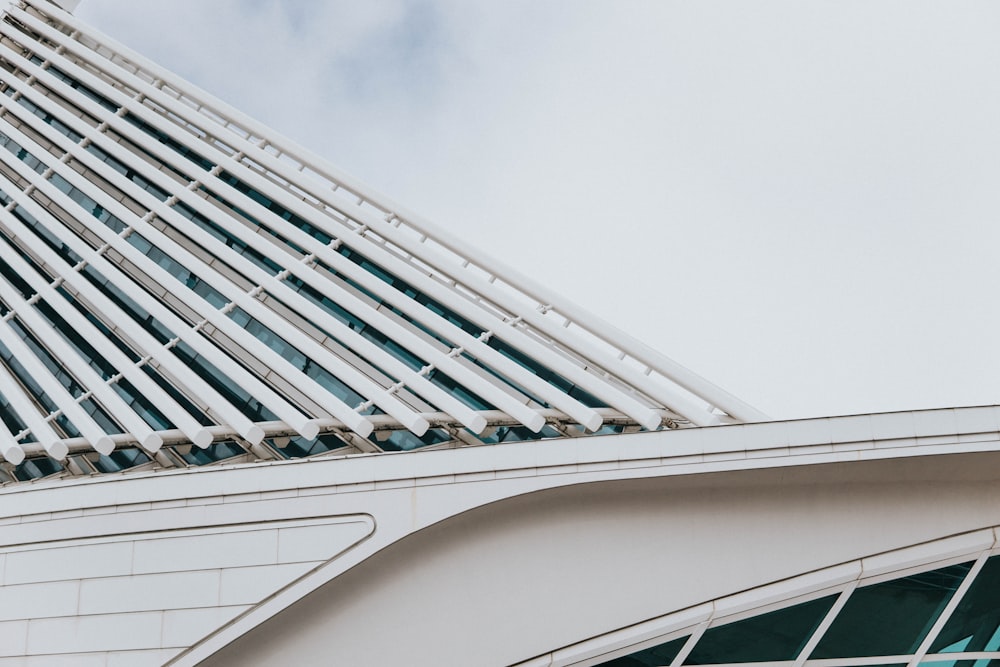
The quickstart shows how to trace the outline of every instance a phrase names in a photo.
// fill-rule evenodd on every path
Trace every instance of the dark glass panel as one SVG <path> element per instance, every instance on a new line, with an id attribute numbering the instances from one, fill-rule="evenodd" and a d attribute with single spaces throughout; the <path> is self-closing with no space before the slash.
<path id="1" fill-rule="evenodd" d="M 24 162 L 31 168 L 38 173 L 43 173 L 47 167 L 43 163 L 12 139 L 5 134 L 0 133 L 0 145 L 7 149 L 13 155 Z"/>
<path id="2" fill-rule="evenodd" d="M 226 244 L 264 270 L 273 275 L 281 271 L 281 266 L 269 258 L 232 235 L 221 226 L 202 215 L 182 202 L 178 202 L 173 207 L 179 213 L 196 224 L 203 230 Z"/>
<path id="3" fill-rule="evenodd" d="M 136 448 L 125 448 L 113 451 L 110 455 L 101 455 L 92 463 L 100 472 L 109 473 L 117 472 L 137 466 L 146 463 L 150 461 L 149 457 L 142 451 Z"/>
<path id="4" fill-rule="evenodd" d="M 20 274 L 4 261 L 0 260 L 0 275 L 18 291 L 23 299 L 29 299 L 34 293 L 33 287 L 22 278 Z"/>
<path id="5" fill-rule="evenodd" d="M 254 421 L 267 421 L 276 420 L 277 416 L 242 387 L 220 371 L 210 362 L 181 340 L 176 346 L 170 349 L 176 356 L 198 374 L 230 403 L 250 419 Z"/>
<path id="6" fill-rule="evenodd" d="M 475 336 L 480 335 L 484 330 L 411 286 L 407 283 L 345 245 L 341 245 L 336 251 L 370 273 L 442 317 L 449 320 L 452 324 Z M 294 218 L 291 222 L 295 222 Z"/>
<path id="7" fill-rule="evenodd" d="M 329 434 L 323 434 L 312 440 L 307 440 L 301 437 L 289 437 L 287 443 L 282 446 L 276 441 L 279 439 L 273 439 L 269 442 L 280 454 L 287 458 L 300 458 L 312 456 L 347 447 L 347 443 L 341 440 L 336 435 Z"/>
<path id="8" fill-rule="evenodd" d="M 149 425 L 158 430 L 174 428 L 175 424 L 149 399 L 142 394 L 126 379 L 121 379 L 112 386 L 117 394 Z"/>
<path id="9" fill-rule="evenodd" d="M 662 667 L 670 664 L 684 646 L 689 637 L 685 636 L 651 647 L 603 663 L 599 663 L 599 667 Z"/>
<path id="10" fill-rule="evenodd" d="M 43 242 L 65 258 L 71 264 L 76 264 L 82 259 L 55 235 L 22 207 L 18 205 L 11 211 L 14 216 L 32 230 Z M 41 270 L 34 261 L 26 254 L 19 251 L 20 255 L 32 264 L 35 269 L 42 275 L 48 275 L 46 271 Z M 50 283 L 53 278 L 49 277 Z"/>
<path id="11" fill-rule="evenodd" d="M 44 301 L 40 301 L 35 305 L 39 312 L 69 345 L 73 346 L 78 354 L 97 372 L 106 380 L 116 374 L 117 370 L 72 326 L 48 303 Z"/>
<path id="12" fill-rule="evenodd" d="M 222 441 L 210 445 L 204 449 L 192 447 L 185 454 L 176 449 L 174 451 L 189 464 L 194 465 L 205 465 L 237 456 L 245 453 L 245 450 L 240 447 L 235 442 L 227 441 Z"/>
<path id="13" fill-rule="evenodd" d="M 531 441 L 549 438 L 556 438 L 563 437 L 560 432 L 546 424 L 540 431 L 536 433 L 523 426 L 498 426 L 490 435 L 474 434 L 470 431 L 466 431 L 481 441 L 487 444 L 495 444 L 501 442 L 508 442 Z"/>
<path id="14" fill-rule="evenodd" d="M 80 272 L 89 282 L 151 334 L 161 343 L 165 343 L 173 338 L 173 333 L 118 287 L 90 265 L 86 265 Z"/>
<path id="15" fill-rule="evenodd" d="M 16 435 L 27 428 L 17 413 L 10 404 L 8 400 L 0 392 L 0 418 L 12 434 Z"/>
<path id="16" fill-rule="evenodd" d="M 42 389 L 6 346 L 0 343 L 0 358 L 6 365 L 8 369 L 21 383 L 30 395 L 49 413 L 54 413 L 58 411 L 58 406 Z M 54 424 L 58 426 L 67 437 L 80 437 L 80 433 L 64 414 L 55 419 Z"/>
<path id="17" fill-rule="evenodd" d="M 26 459 L 14 469 L 14 476 L 21 481 L 27 481 L 44 477 L 54 474 L 63 470 L 62 466 L 54 460 L 49 458 Z"/>
<path id="18" fill-rule="evenodd" d="M 452 394 L 456 398 L 475 410 L 491 410 L 496 408 L 490 403 L 454 380 L 436 368 L 427 376 L 429 381 Z"/>
<path id="19" fill-rule="evenodd" d="M 148 192 L 161 201 L 165 201 L 169 197 L 168 193 L 151 182 L 135 171 L 130 167 L 94 144 L 90 144 L 86 146 L 85 150 L 124 176 L 135 184 L 139 188 Z"/>
<path id="20" fill-rule="evenodd" d="M 837 594 L 825 597 L 709 629 L 703 635 L 685 661 L 684 665 L 792 660 L 796 658 L 837 599 Z"/>
<path id="21" fill-rule="evenodd" d="M 441 443 L 453 439 L 446 431 L 439 429 L 430 429 L 422 436 L 417 436 L 409 431 L 401 430 L 392 431 L 388 436 L 381 433 L 374 433 L 368 438 L 384 451 L 407 451 L 430 445 Z"/>
<path id="22" fill-rule="evenodd" d="M 68 137 L 75 143 L 80 141 L 83 137 L 78 133 L 71 129 L 61 121 L 56 118 L 23 96 L 17 99 L 18 103 L 25 108 L 61 133 Z"/>
<path id="23" fill-rule="evenodd" d="M 501 340 L 497 336 L 492 336 L 487 344 L 508 358 L 589 407 L 607 407 L 604 402 L 578 387 L 565 378 L 537 362 L 532 358 Z"/>
<path id="24" fill-rule="evenodd" d="M 71 76 L 54 66 L 50 64 L 47 71 L 73 88 L 111 112 L 117 112 L 119 108 L 118 105 L 103 96 L 99 94 L 89 87 L 81 83 Z M 41 64 L 41 61 L 36 62 L 37 56 L 30 59 L 37 64 Z"/>
<path id="25" fill-rule="evenodd" d="M 965 651 L 1000 651 L 1000 556 L 994 556 L 987 561 L 957 607 L 941 632 L 931 646 L 930 653 L 941 653 Z"/>
<path id="26" fill-rule="evenodd" d="M 968 572 L 972 563 L 964 563 L 936 570 L 859 588 L 851 596 L 810 657 L 816 659 L 908 654 L 914 652 Z"/>

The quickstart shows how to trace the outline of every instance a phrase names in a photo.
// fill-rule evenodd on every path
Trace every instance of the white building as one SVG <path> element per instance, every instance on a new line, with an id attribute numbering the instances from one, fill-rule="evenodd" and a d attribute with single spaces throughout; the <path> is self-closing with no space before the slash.
<path id="1" fill-rule="evenodd" d="M 416 217 L 302 149 L 43 0 L 11 8 L 0 25 L 2 132 L 0 145 L 0 398 L 0 665 L 389 664 L 468 665 L 997 665 L 1000 659 L 1000 518 L 1000 408 L 965 408 L 779 422 Z"/>

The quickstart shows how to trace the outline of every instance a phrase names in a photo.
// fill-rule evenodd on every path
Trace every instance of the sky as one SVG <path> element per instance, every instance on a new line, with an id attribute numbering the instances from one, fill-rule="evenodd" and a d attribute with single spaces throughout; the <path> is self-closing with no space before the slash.
<path id="1" fill-rule="evenodd" d="M 777 419 L 1000 403 L 1000 261 L 1000 3 L 990 1 L 638 0 L 82 0 L 77 16 L 323 156 L 333 164 L 472 244 L 536 279 Z"/>

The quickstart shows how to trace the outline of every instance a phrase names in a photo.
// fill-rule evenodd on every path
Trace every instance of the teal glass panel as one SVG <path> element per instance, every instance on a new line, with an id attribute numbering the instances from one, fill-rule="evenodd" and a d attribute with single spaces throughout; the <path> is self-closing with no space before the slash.
<path id="1" fill-rule="evenodd" d="M 166 342 L 173 338 L 173 333 L 113 283 L 90 265 L 87 266 L 79 272 L 107 297 L 162 343 Z"/>
<path id="2" fill-rule="evenodd" d="M 119 106 L 78 81 L 74 78 L 53 65 L 50 64 L 46 71 L 61 80 L 88 98 L 102 106 L 109 111 L 114 112 L 118 112 Z M 37 65 L 42 65 L 41 59 L 37 56 L 33 56 L 29 59 Z"/>
<path id="3" fill-rule="evenodd" d="M 27 428 L 25 424 L 21 419 L 19 414 L 15 411 L 6 398 L 0 392 L 0 419 L 11 432 L 16 435 Z"/>
<path id="4" fill-rule="evenodd" d="M 526 354 L 502 341 L 498 337 L 492 336 L 486 345 L 496 350 L 508 358 L 589 407 L 606 407 L 605 403 L 575 385 L 565 378 L 537 362 Z"/>
<path id="5" fill-rule="evenodd" d="M 487 444 L 496 444 L 500 442 L 514 442 L 540 440 L 550 438 L 558 438 L 563 437 L 560 432 L 546 424 L 539 432 L 535 433 L 526 427 L 520 426 L 501 426 L 496 428 L 491 435 L 485 436 L 482 434 L 475 434 L 470 431 L 466 430 L 466 432 Z"/>
<path id="6" fill-rule="evenodd" d="M 453 438 L 443 429 L 430 429 L 422 436 L 418 436 L 409 431 L 403 430 L 393 431 L 387 434 L 377 433 L 370 434 L 369 439 L 384 451 L 408 451 L 448 441 Z"/>
<path id="7" fill-rule="evenodd" d="M 203 449 L 192 447 L 186 453 L 182 453 L 176 449 L 173 450 L 184 460 L 191 465 L 206 465 L 237 456 L 245 453 L 244 449 L 234 442 L 230 441 L 222 441 L 214 443 Z"/>
<path id="8" fill-rule="evenodd" d="M 267 421 L 276 420 L 277 416 L 253 396 L 244 388 L 225 375 L 192 348 L 182 341 L 170 349 L 177 357 L 195 371 L 230 403 L 253 421 Z"/>
<path id="9" fill-rule="evenodd" d="M 23 96 L 17 99 L 18 104 L 25 108 L 61 133 L 70 138 L 75 143 L 80 141 L 83 137 L 78 133 L 74 131 L 62 122 Z"/>
<path id="10" fill-rule="evenodd" d="M 599 667 L 660 667 L 671 664 L 689 638 L 686 636 L 638 651 L 634 653 L 605 662 L 599 663 Z"/>
<path id="11" fill-rule="evenodd" d="M 1000 556 L 994 556 L 987 561 L 936 639 L 932 644 L 930 653 L 947 653 L 963 651 L 1000 651 Z"/>
<path id="12" fill-rule="evenodd" d="M 322 434 L 311 441 L 298 436 L 289 438 L 287 443 L 282 447 L 274 438 L 268 443 L 273 447 L 283 456 L 287 458 L 300 458 L 320 454 L 348 447 L 347 443 L 341 440 L 332 434 Z"/>
<path id="13" fill-rule="evenodd" d="M 791 660 L 796 658 L 830 610 L 838 596 L 830 595 L 825 597 L 709 629 L 703 635 L 684 662 L 685 665 L 694 665 Z"/>
<path id="14" fill-rule="evenodd" d="M 54 460 L 49 458 L 37 458 L 35 459 L 28 459 L 16 466 L 13 472 L 14 477 L 21 481 L 27 481 L 42 478 L 59 472 L 63 470 L 63 466 Z"/>
<path id="15" fill-rule="evenodd" d="M 430 382 L 450 393 L 456 398 L 475 410 L 490 410 L 496 408 L 484 399 L 439 370 L 435 368 L 427 377 Z"/>
<path id="16" fill-rule="evenodd" d="M 886 655 L 905 655 L 915 651 L 971 568 L 970 562 L 859 588 L 855 590 L 811 655 L 811 659 L 841 658 Z"/>
<path id="17" fill-rule="evenodd" d="M 126 448 L 113 451 L 110 455 L 101 455 L 92 463 L 100 472 L 109 473 L 117 472 L 144 464 L 150 461 L 149 457 L 143 452 L 136 448 Z"/>
<path id="18" fill-rule="evenodd" d="M 0 261 L 0 274 L 6 282 L 7 282 L 18 291 L 23 299 L 30 299 L 34 292 L 29 283 L 22 278 L 10 265 L 3 261 Z M 9 311 L 5 305 L 4 309 L 5 313 Z"/>

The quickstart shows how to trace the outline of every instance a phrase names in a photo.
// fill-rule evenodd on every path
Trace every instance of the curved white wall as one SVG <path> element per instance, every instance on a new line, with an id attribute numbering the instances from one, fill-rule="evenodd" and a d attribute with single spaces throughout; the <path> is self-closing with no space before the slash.
<path id="1" fill-rule="evenodd" d="M 712 474 L 684 477 L 583 484 L 525 495 L 473 510 L 409 536 L 358 565 L 202 663 L 213 667 L 285 663 L 300 665 L 473 665 L 511 664 L 652 617 L 791 576 L 878 553 L 1000 523 L 1000 491 L 996 471 L 1000 454 L 972 454 Z"/>

